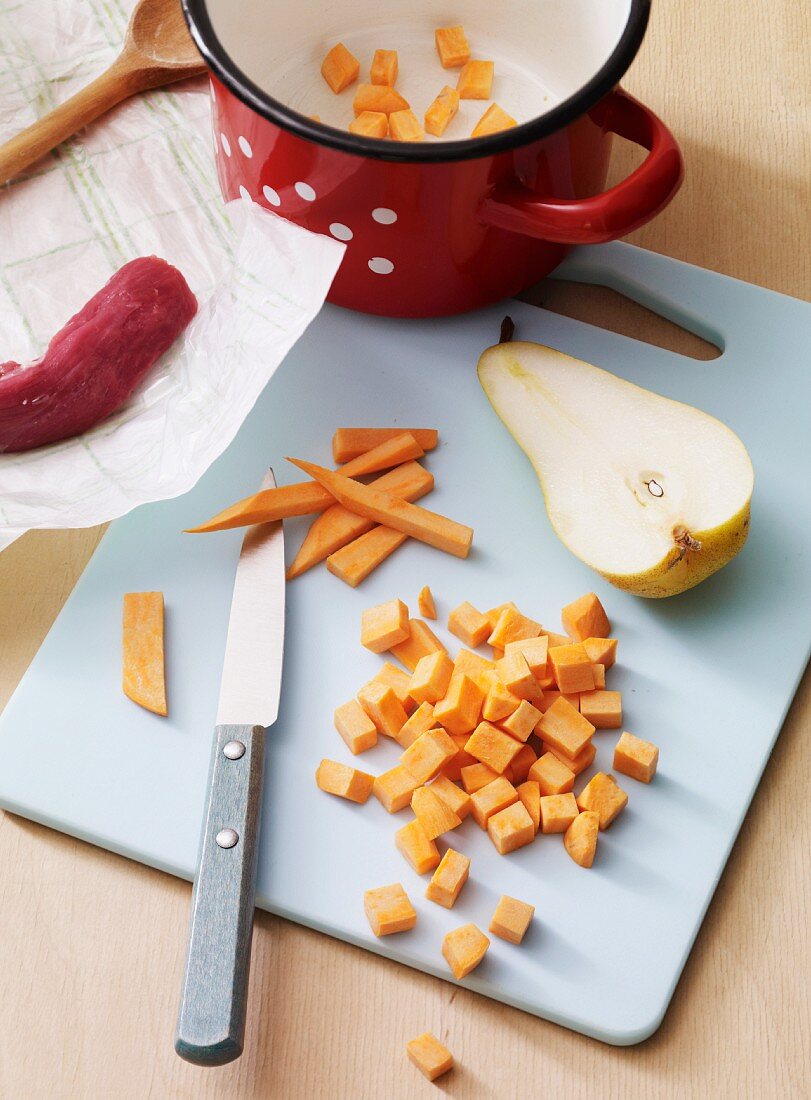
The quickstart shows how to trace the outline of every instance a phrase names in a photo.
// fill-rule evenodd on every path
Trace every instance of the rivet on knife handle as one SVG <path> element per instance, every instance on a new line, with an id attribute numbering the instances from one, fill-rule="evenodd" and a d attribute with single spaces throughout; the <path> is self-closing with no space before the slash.
<path id="1" fill-rule="evenodd" d="M 183 1058 L 198 1065 L 220 1065 L 236 1059 L 243 1049 L 255 892 L 256 869 L 264 760 L 265 731 L 262 726 L 217 726 L 197 878 L 194 885 L 188 947 L 175 1044 L 176 1052 Z"/>

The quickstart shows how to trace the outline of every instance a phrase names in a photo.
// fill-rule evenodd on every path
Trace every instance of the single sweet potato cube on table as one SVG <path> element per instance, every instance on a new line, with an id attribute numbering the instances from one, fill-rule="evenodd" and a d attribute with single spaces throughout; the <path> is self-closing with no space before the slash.
<path id="1" fill-rule="evenodd" d="M 448 620 L 448 630 L 457 637 L 467 646 L 474 648 L 484 643 L 487 639 L 491 632 L 487 618 L 470 603 L 465 601 L 451 611 Z"/>
<path id="2" fill-rule="evenodd" d="M 435 29 L 435 42 L 440 61 L 444 68 L 460 68 L 470 60 L 470 47 L 462 26 L 458 25 L 450 27 L 439 28 Z"/>
<path id="3" fill-rule="evenodd" d="M 386 684 L 392 688 L 407 713 L 411 713 L 416 707 L 416 702 L 409 694 L 409 687 L 410 677 L 406 671 L 387 661 L 373 678 L 374 681 Z"/>
<path id="4" fill-rule="evenodd" d="M 475 683 L 486 695 L 492 684 L 494 672 L 494 665 L 492 661 L 466 648 L 461 648 L 454 659 L 454 674 L 464 674 Z"/>
<path id="5" fill-rule="evenodd" d="M 417 117 L 410 108 L 393 111 L 389 116 L 389 135 L 392 140 L 404 142 L 424 141 L 425 133 Z"/>
<path id="6" fill-rule="evenodd" d="M 445 85 L 429 106 L 425 113 L 424 120 L 425 130 L 433 136 L 441 137 L 452 120 L 458 112 L 460 97 L 455 88 Z"/>
<path id="7" fill-rule="evenodd" d="M 458 750 L 456 744 L 445 730 L 436 727 L 421 735 L 403 752 L 400 759 L 402 764 L 418 781 L 420 785 L 426 783 L 440 772 L 443 767 L 455 756 Z"/>
<path id="8" fill-rule="evenodd" d="M 409 631 L 406 639 L 391 647 L 391 654 L 413 673 L 420 659 L 430 653 L 439 651 L 446 652 L 444 646 L 429 627 L 422 620 L 411 618 L 408 623 Z"/>
<path id="9" fill-rule="evenodd" d="M 566 645 L 550 647 L 549 652 L 549 662 L 560 692 L 569 693 L 578 693 L 594 690 L 594 676 L 592 664 L 584 647 L 580 642 Z"/>
<path id="10" fill-rule="evenodd" d="M 409 1042 L 406 1046 L 407 1055 L 411 1061 L 430 1082 L 453 1068 L 454 1062 L 452 1054 L 430 1033 L 426 1032 Z"/>
<path id="11" fill-rule="evenodd" d="M 490 98 L 494 73 L 494 62 L 486 60 L 471 60 L 463 66 L 458 79 L 456 88 L 461 99 L 472 99 L 485 100 Z"/>
<path id="12" fill-rule="evenodd" d="M 427 586 L 423 586 L 418 595 L 418 610 L 423 617 L 435 620 L 437 616 L 436 608 L 434 598 L 431 589 Z"/>
<path id="13" fill-rule="evenodd" d="M 519 652 L 524 658 L 533 676 L 539 680 L 546 676 L 547 672 L 549 640 L 546 636 L 542 635 L 537 637 L 508 642 L 505 647 L 505 657 L 514 652 Z"/>
<path id="14" fill-rule="evenodd" d="M 476 138 L 503 131 L 517 126 L 517 121 L 497 104 L 493 103 L 487 109 L 471 131 L 471 137 Z M 464 98 L 483 98 L 478 96 L 468 96 Z"/>
<path id="15" fill-rule="evenodd" d="M 475 821 L 482 829 L 486 829 L 490 817 L 518 801 L 519 797 L 515 788 L 504 776 L 498 776 L 488 784 L 471 794 L 471 813 Z"/>
<path id="16" fill-rule="evenodd" d="M 408 691 L 410 696 L 418 703 L 426 702 L 435 704 L 446 695 L 455 666 L 445 651 L 437 651 L 421 658 L 418 663 L 410 679 Z"/>
<path id="17" fill-rule="evenodd" d="M 465 751 L 481 762 L 486 764 L 501 775 L 520 750 L 521 744 L 509 735 L 490 723 L 483 721 L 476 728 L 465 745 Z"/>
<path id="18" fill-rule="evenodd" d="M 592 638 L 585 639 L 582 643 L 590 659 L 594 663 L 602 664 L 606 670 L 610 669 L 616 662 L 617 639 L 611 638 Z"/>
<path id="19" fill-rule="evenodd" d="M 469 795 L 443 774 L 441 774 L 432 781 L 430 789 L 462 820 L 469 814 L 471 806 L 471 800 Z"/>
<path id="20" fill-rule="evenodd" d="M 540 624 L 520 613 L 514 605 L 504 605 L 497 618 L 496 624 L 487 640 L 490 645 L 496 648 L 506 649 L 506 645 L 513 641 L 517 641 L 540 636 L 541 629 Z M 490 616 L 487 612 L 485 616 L 490 622 Z"/>
<path id="21" fill-rule="evenodd" d="M 574 758 L 590 741 L 596 728 L 562 697 L 556 701 L 543 715 L 538 724 L 536 732 L 546 742 L 561 749 L 565 754 Z"/>
<path id="22" fill-rule="evenodd" d="M 409 805 L 413 794 L 420 783 L 403 765 L 398 765 L 393 768 L 379 775 L 374 779 L 373 792 L 375 796 L 388 813 L 396 813 Z"/>
<path id="23" fill-rule="evenodd" d="M 370 82 L 375 85 L 383 85 L 393 87 L 396 82 L 398 74 L 398 55 L 396 50 L 376 49 L 374 55 L 370 70 Z"/>
<path id="24" fill-rule="evenodd" d="M 547 796 L 567 793 L 573 790 L 575 774 L 562 760 L 551 752 L 546 752 L 531 767 L 529 771 L 529 778 L 538 784 L 542 795 Z"/>
<path id="25" fill-rule="evenodd" d="M 360 705 L 357 700 L 353 699 L 337 708 L 334 713 L 334 723 L 337 730 L 352 753 L 357 754 L 367 750 L 377 743 L 378 735 L 375 725 Z"/>
<path id="26" fill-rule="evenodd" d="M 487 823 L 487 833 L 500 855 L 505 855 L 532 842 L 536 832 L 532 818 L 520 798 L 517 802 L 495 814 L 491 815 Z"/>
<path id="27" fill-rule="evenodd" d="M 581 867 L 588 868 L 592 866 L 596 850 L 599 827 L 599 815 L 593 811 L 583 811 L 571 822 L 564 835 L 564 845 L 571 858 Z"/>
<path id="28" fill-rule="evenodd" d="M 408 716 L 402 704 L 397 697 L 393 688 L 378 681 L 370 681 L 358 691 L 358 702 L 375 726 L 379 733 L 394 739 L 407 720 Z"/>
<path id="29" fill-rule="evenodd" d="M 389 117 L 392 113 L 409 109 L 409 103 L 402 95 L 393 88 L 385 85 L 368 84 L 360 83 L 357 89 L 353 101 L 353 109 L 356 117 L 365 112 L 383 113 Z"/>
<path id="30" fill-rule="evenodd" d="M 541 828 L 542 833 L 559 833 L 564 832 L 578 815 L 578 804 L 573 793 L 542 796 L 540 800 Z"/>
<path id="31" fill-rule="evenodd" d="M 430 787 L 422 786 L 415 790 L 411 800 L 411 808 L 429 840 L 434 840 L 445 833 L 458 827 L 461 823 L 461 819 Z"/>
<path id="32" fill-rule="evenodd" d="M 600 830 L 605 830 L 610 826 L 627 804 L 628 796 L 617 784 L 613 776 L 598 772 L 583 789 L 577 797 L 577 804 L 580 810 L 591 810 L 598 814 Z"/>
<path id="33" fill-rule="evenodd" d="M 535 906 L 503 894 L 498 904 L 491 920 L 488 930 L 503 939 L 514 944 L 520 944 L 534 916 Z"/>
<path id="34" fill-rule="evenodd" d="M 518 708 L 500 723 L 500 727 L 516 739 L 522 742 L 526 742 L 540 720 L 543 713 L 526 700 L 522 700 Z"/>
<path id="35" fill-rule="evenodd" d="M 603 607 L 596 594 L 592 592 L 581 597 L 563 608 L 561 614 L 561 620 L 565 631 L 577 641 L 581 642 L 588 638 L 607 638 L 610 633 L 610 623 Z"/>
<path id="36" fill-rule="evenodd" d="M 437 867 L 440 861 L 439 853 L 434 841 L 428 838 L 419 820 L 415 819 L 395 832 L 395 845 L 417 874 L 422 874 Z"/>
<path id="37" fill-rule="evenodd" d="M 399 882 L 390 885 L 368 890 L 364 893 L 364 911 L 374 934 L 379 937 L 410 930 L 415 926 L 417 915 L 404 889 Z"/>
<path id="38" fill-rule="evenodd" d="M 406 640 L 409 636 L 410 630 L 407 606 L 398 598 L 362 611 L 361 624 L 361 644 L 375 653 L 381 653 Z"/>
<path id="39" fill-rule="evenodd" d="M 513 776 L 512 781 L 515 784 L 522 783 L 528 778 L 530 769 L 537 760 L 537 754 L 532 746 L 528 744 L 524 744 L 511 762 L 510 767 Z"/>
<path id="40" fill-rule="evenodd" d="M 540 827 L 540 800 L 541 794 L 539 784 L 531 780 L 527 780 L 516 787 L 519 798 L 532 819 L 534 831 L 536 835 Z"/>
<path id="41" fill-rule="evenodd" d="M 622 697 L 619 691 L 596 690 L 589 692 L 580 693 L 580 713 L 598 729 L 610 729 L 619 728 L 622 724 Z"/>
<path id="42" fill-rule="evenodd" d="M 327 793 L 361 804 L 366 802 L 372 790 L 374 781 L 374 776 L 338 762 L 326 759 L 322 759 L 316 772 L 316 781 L 319 788 Z"/>
<path id="43" fill-rule="evenodd" d="M 543 753 L 549 753 L 555 756 L 561 761 L 577 776 L 592 764 L 596 754 L 596 746 L 590 741 L 575 757 L 571 757 L 559 748 L 546 742 L 542 742 Z"/>
<path id="44" fill-rule="evenodd" d="M 469 733 L 476 727 L 484 700 L 484 694 L 480 687 L 466 675 L 455 673 L 451 679 L 446 696 L 435 705 L 434 712 L 435 720 L 451 733 Z"/>
<path id="45" fill-rule="evenodd" d="M 657 769 L 659 750 L 654 744 L 638 738 L 626 731 L 622 734 L 615 747 L 613 762 L 613 767 L 620 772 L 643 783 L 650 783 Z"/>
<path id="46" fill-rule="evenodd" d="M 363 111 L 348 124 L 348 131 L 363 136 L 380 139 L 388 136 L 389 128 L 388 116 L 384 112 L 370 111 Z"/>
<path id="47" fill-rule="evenodd" d="M 476 925 L 469 923 L 447 933 L 443 940 L 442 953 L 456 979 L 461 980 L 481 963 L 490 945 L 490 940 Z"/>
<path id="48" fill-rule="evenodd" d="M 420 735 L 437 726 L 434 717 L 434 709 L 431 703 L 422 703 L 409 718 L 394 738 L 403 748 L 408 748 Z"/>
<path id="49" fill-rule="evenodd" d="M 321 65 L 321 74 L 334 93 L 338 94 L 355 81 L 358 77 L 360 66 L 359 62 L 343 44 L 339 42 L 328 51 Z"/>
<path id="50" fill-rule="evenodd" d="M 435 871 L 425 892 L 425 897 L 444 907 L 449 909 L 453 907 L 462 888 L 468 879 L 470 867 L 470 859 L 462 854 L 450 848 L 446 852 Z"/>

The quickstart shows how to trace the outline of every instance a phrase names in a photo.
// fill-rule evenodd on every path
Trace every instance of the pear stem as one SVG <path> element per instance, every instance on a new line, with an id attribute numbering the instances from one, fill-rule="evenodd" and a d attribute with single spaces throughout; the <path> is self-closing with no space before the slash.
<path id="1" fill-rule="evenodd" d="M 676 543 L 681 546 L 683 551 L 700 551 L 702 547 L 701 541 L 693 538 L 685 527 L 680 525 L 674 528 L 673 533 Z"/>
<path id="2" fill-rule="evenodd" d="M 501 324 L 500 335 L 500 343 L 505 343 L 510 342 L 513 338 L 515 330 L 515 325 L 511 317 L 507 314 L 504 318 Z"/>

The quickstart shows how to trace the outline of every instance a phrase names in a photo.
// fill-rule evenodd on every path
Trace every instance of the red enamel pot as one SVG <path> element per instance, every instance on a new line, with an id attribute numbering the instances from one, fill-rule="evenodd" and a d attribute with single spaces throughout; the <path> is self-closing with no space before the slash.
<path id="1" fill-rule="evenodd" d="M 247 196 L 297 224 L 347 242 L 347 251 L 328 298 L 354 310 L 393 316 L 422 317 L 467 311 L 519 293 L 555 269 L 573 245 L 604 242 L 624 236 L 654 217 L 676 193 L 683 175 L 682 157 L 672 134 L 651 111 L 617 86 L 642 42 L 651 0 L 468 0 L 452 10 L 434 0 L 346 0 L 329 8 L 317 0 L 278 3 L 266 0 L 182 0 L 191 31 L 211 71 L 214 137 L 219 178 L 225 199 Z M 467 136 L 489 103 L 466 99 L 441 139 L 405 143 L 367 138 L 348 132 L 355 85 L 335 96 L 320 75 L 320 62 L 332 44 L 342 40 L 361 63 L 360 81 L 366 80 L 374 48 L 398 49 L 400 65 L 397 87 L 420 116 L 444 84 L 455 86 L 459 71 L 442 68 L 433 41 L 434 28 L 448 23 L 462 21 L 474 56 L 495 61 L 492 98 L 520 122 L 516 127 L 478 139 Z M 613 133 L 633 141 L 649 150 L 644 162 L 622 182 L 604 191 Z"/>

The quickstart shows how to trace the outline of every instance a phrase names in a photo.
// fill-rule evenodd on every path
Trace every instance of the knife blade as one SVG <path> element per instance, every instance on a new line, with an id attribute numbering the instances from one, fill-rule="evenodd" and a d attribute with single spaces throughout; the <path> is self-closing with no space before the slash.
<path id="1" fill-rule="evenodd" d="M 237 567 L 228 629 L 197 872 L 193 891 L 187 953 L 174 1048 L 183 1059 L 199 1065 L 221 1065 L 240 1056 L 244 1039 L 264 765 L 265 729 L 276 720 L 281 687 L 285 591 L 283 531 L 281 521 L 248 528 Z M 261 488 L 275 487 L 273 472 L 268 471 Z"/>

